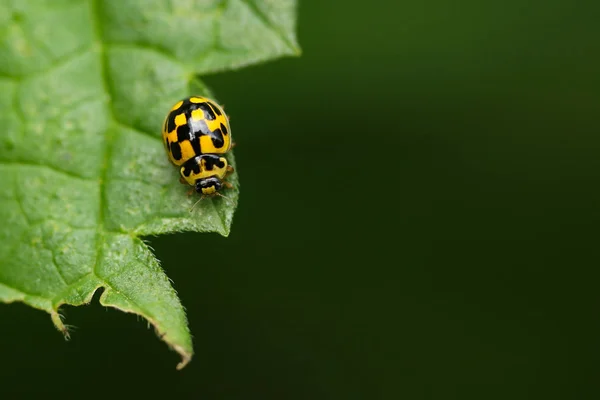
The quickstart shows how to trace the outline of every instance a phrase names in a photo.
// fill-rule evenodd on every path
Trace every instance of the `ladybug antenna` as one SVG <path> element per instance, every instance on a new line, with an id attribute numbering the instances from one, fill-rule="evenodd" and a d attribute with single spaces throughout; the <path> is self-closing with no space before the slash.
<path id="1" fill-rule="evenodd" d="M 190 209 L 189 212 L 191 213 L 197 204 L 205 198 L 205 197 L 206 196 L 202 195 L 199 200 L 196 201 Z"/>

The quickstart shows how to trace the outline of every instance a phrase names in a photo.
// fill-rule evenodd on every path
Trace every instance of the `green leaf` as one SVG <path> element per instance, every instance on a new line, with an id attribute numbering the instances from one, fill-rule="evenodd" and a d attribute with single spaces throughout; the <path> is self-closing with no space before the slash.
<path id="1" fill-rule="evenodd" d="M 49 312 L 56 327 L 69 336 L 59 314 L 59 306 L 89 304 L 96 289 L 105 288 L 99 303 L 146 317 L 162 339 L 182 356 L 180 369 L 192 358 L 193 350 L 185 313 L 172 285 L 141 237 L 176 231 L 216 232 L 228 236 L 238 196 L 237 172 L 230 178 L 235 188 L 228 193 L 231 203 L 219 198 L 202 201 L 192 212 L 188 211 L 198 196 L 186 196 L 187 188 L 178 182 L 178 171 L 169 163 L 160 140 L 161 123 L 170 107 L 183 97 L 193 94 L 213 96 L 196 75 L 230 69 L 300 52 L 295 37 L 295 0 L 144 0 L 95 1 L 91 0 L 7 0 L 0 2 L 0 192 L 0 300 L 6 302 L 21 301 L 33 307 Z"/>

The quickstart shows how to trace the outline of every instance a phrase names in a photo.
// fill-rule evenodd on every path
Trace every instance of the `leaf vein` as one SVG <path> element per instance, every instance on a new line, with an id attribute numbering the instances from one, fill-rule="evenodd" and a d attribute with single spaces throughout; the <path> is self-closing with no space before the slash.
<path id="1" fill-rule="evenodd" d="M 114 122 L 126 130 L 135 132 L 149 137 L 160 142 L 162 142 L 161 138 L 158 136 L 149 132 L 145 131 L 130 124 L 117 120 L 115 116 L 114 118 Z"/>
<path id="2" fill-rule="evenodd" d="M 109 137 L 110 125 L 104 133 L 105 141 L 103 153 L 99 184 L 98 215 L 98 232 L 96 242 L 96 260 L 94 266 L 93 271 L 95 274 L 98 265 L 102 257 L 102 250 L 104 235 L 104 206 L 106 191 L 105 187 L 107 175 L 111 143 Z M 99 0 L 90 0 L 90 16 L 92 23 L 92 27 L 99 52 L 98 56 L 101 67 L 101 81 L 106 93 L 110 96 L 111 90 L 108 78 L 107 62 L 106 58 L 105 49 L 102 41 L 103 35 L 100 18 L 101 6 Z M 107 106 L 110 108 L 110 98 Z M 109 110 L 111 115 L 113 115 L 112 110 Z"/>
<path id="3" fill-rule="evenodd" d="M 182 69 L 186 70 L 187 74 L 191 75 L 193 72 L 188 66 L 183 63 L 171 52 L 155 44 L 149 42 L 141 41 L 132 43 L 122 42 L 113 42 L 105 43 L 105 45 L 115 49 L 121 49 L 125 50 L 130 49 L 139 49 L 148 51 L 156 53 L 168 59 L 172 62 L 179 65 Z"/>
<path id="4" fill-rule="evenodd" d="M 70 63 L 76 58 L 81 57 L 93 51 L 93 48 L 87 47 L 84 46 L 76 50 L 69 54 L 63 56 L 59 58 L 54 62 L 49 65 L 45 68 L 22 76 L 13 76 L 15 77 L 6 76 L 7 78 L 19 81 L 33 78 L 42 76 L 50 73 L 54 70 L 64 66 Z"/>
<path id="5" fill-rule="evenodd" d="M 105 133 L 105 146 L 103 156 L 103 162 L 100 177 L 99 204 L 98 223 L 99 233 L 96 245 L 96 260 L 92 272 L 108 289 L 112 290 L 126 299 L 133 305 L 137 307 L 139 311 L 149 319 L 154 317 L 138 304 L 124 294 L 117 290 L 108 282 L 106 278 L 100 277 L 97 272 L 97 268 L 103 257 L 103 241 L 104 237 L 107 232 L 104 211 L 106 203 L 106 185 L 108 177 L 108 169 L 113 147 L 112 143 L 113 137 L 110 126 Z M 100 18 L 101 12 L 101 7 L 100 0 L 91 0 L 91 14 L 96 40 L 99 46 L 99 54 L 101 65 L 101 79 L 106 92 L 112 99 L 112 89 L 110 84 L 108 62 L 106 52 L 106 46 L 103 41 L 104 36 L 102 31 Z M 112 107 L 112 103 L 109 99 L 109 111 L 113 124 L 124 125 L 117 118 Z M 130 127 L 134 130 L 150 136 L 149 134 L 138 129 Z"/>
<path id="6" fill-rule="evenodd" d="M 95 182 L 98 180 L 79 175 L 67 170 L 63 170 L 51 165 L 45 164 L 36 163 L 31 161 L 20 160 L 16 161 L 10 160 L 0 160 L 0 167 L 6 167 L 25 168 L 29 167 L 45 169 L 65 176 L 72 179 L 77 179 L 89 182 Z"/>

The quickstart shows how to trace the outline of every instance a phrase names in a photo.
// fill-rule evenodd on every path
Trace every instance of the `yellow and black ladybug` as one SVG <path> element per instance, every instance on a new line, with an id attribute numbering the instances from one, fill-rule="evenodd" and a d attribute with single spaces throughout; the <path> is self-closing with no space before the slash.
<path id="1" fill-rule="evenodd" d="M 229 119 L 222 107 L 212 100 L 202 96 L 192 96 L 178 102 L 173 106 L 165 120 L 162 131 L 163 140 L 169 159 L 175 166 L 180 167 L 181 182 L 191 186 L 204 197 L 216 195 L 220 195 L 219 191 L 224 187 L 232 188 L 229 182 L 223 180 L 235 171 L 224 156 L 233 146 Z"/>

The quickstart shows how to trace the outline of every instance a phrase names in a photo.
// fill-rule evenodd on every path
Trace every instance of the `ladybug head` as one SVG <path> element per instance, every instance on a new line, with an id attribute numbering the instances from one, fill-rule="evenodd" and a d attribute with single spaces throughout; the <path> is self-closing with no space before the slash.
<path id="1" fill-rule="evenodd" d="M 215 176 L 211 176 L 213 177 L 204 178 L 197 180 L 195 184 L 195 190 L 200 194 L 208 196 L 213 195 L 220 191 L 222 187 L 222 183 L 220 179 Z"/>

